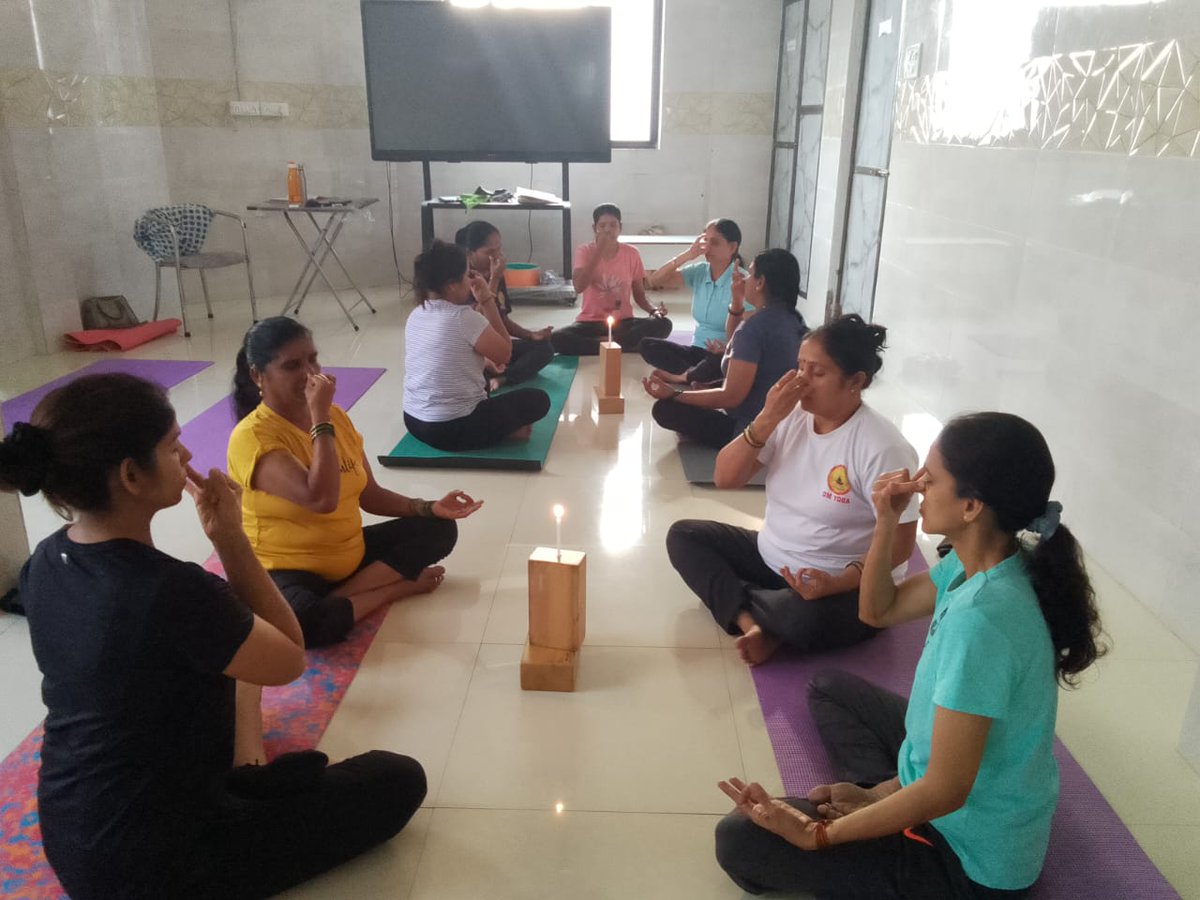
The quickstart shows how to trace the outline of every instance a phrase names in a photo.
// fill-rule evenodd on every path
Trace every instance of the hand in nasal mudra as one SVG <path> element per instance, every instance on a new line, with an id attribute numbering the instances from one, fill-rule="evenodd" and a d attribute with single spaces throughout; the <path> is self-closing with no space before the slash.
<path id="1" fill-rule="evenodd" d="M 738 264 L 736 259 L 733 260 L 733 271 L 731 277 L 731 297 L 735 304 L 739 306 L 744 305 L 746 282 L 746 275 Z"/>
<path id="2" fill-rule="evenodd" d="M 488 281 L 478 273 L 473 270 L 468 270 L 467 277 L 470 290 L 477 303 L 485 303 L 494 299 L 494 293 L 489 286 Z"/>
<path id="3" fill-rule="evenodd" d="M 332 405 L 336 387 L 336 377 L 330 374 L 322 373 L 313 373 L 308 376 L 305 386 L 305 396 L 307 405 L 315 424 L 319 422 L 328 421 L 330 409 Z"/>
<path id="4" fill-rule="evenodd" d="M 797 370 L 788 370 L 768 391 L 761 414 L 767 419 L 776 423 L 780 422 L 792 412 L 799 401 L 805 386 L 805 381 L 801 379 Z"/>
<path id="5" fill-rule="evenodd" d="M 498 289 L 499 282 L 505 271 L 507 263 L 505 257 L 501 255 L 502 256 L 492 257 L 490 263 L 490 270 L 488 280 L 490 289 L 494 292 Z"/>
<path id="6" fill-rule="evenodd" d="M 925 483 L 920 470 L 915 477 L 910 476 L 909 470 L 906 468 L 885 473 L 876 480 L 872 488 L 872 500 L 876 513 L 877 521 L 891 521 L 898 522 L 900 516 L 908 506 L 913 494 L 924 491 Z"/>
<path id="7" fill-rule="evenodd" d="M 432 512 L 436 517 L 444 519 L 461 519 L 471 515 L 483 505 L 483 500 L 477 501 L 464 492 L 455 490 L 433 503 Z"/>
<path id="8" fill-rule="evenodd" d="M 745 783 L 739 778 L 734 777 L 718 783 L 718 787 L 735 803 L 737 810 L 756 824 L 778 835 L 794 845 L 806 850 L 815 850 L 817 846 L 815 832 L 817 820 L 807 816 L 794 807 L 780 799 L 772 798 L 758 782 Z"/>
<path id="9" fill-rule="evenodd" d="M 203 531 L 210 541 L 216 544 L 223 540 L 243 535 L 241 499 L 242 491 L 240 486 L 218 469 L 212 468 L 207 478 L 190 466 L 186 466 L 185 489 L 194 501 Z"/>

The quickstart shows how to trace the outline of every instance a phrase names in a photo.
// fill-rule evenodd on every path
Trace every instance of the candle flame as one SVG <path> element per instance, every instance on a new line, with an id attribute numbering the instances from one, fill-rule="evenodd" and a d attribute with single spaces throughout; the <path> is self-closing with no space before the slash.
<path id="1" fill-rule="evenodd" d="M 610 327 L 614 324 L 615 320 L 613 316 L 612 317 L 611 315 L 607 317 L 607 323 Z"/>
<path id="2" fill-rule="evenodd" d="M 556 520 L 561 520 L 565 513 L 565 507 L 561 504 L 555 504 L 552 509 L 552 512 Z"/>

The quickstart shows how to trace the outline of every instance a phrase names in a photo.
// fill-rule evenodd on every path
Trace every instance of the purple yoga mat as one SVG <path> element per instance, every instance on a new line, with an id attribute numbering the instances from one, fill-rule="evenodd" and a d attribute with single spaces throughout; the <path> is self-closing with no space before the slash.
<path id="1" fill-rule="evenodd" d="M 890 629 L 856 647 L 807 657 L 781 651 L 767 664 L 751 670 L 785 790 L 789 796 L 805 796 L 812 786 L 833 781 L 833 772 L 806 704 L 806 686 L 814 674 L 826 669 L 845 670 L 895 692 L 908 696 L 930 621 L 926 618 Z M 1054 752 L 1060 768 L 1060 800 L 1053 822 L 1049 850 L 1043 871 L 1030 896 L 1039 900 L 1112 897 L 1124 900 L 1156 900 L 1179 897 L 1147 856 L 1070 752 L 1056 738 Z M 908 570 L 910 574 L 928 568 L 915 550 Z"/>
<path id="2" fill-rule="evenodd" d="M 694 330 L 673 330 L 667 339 L 672 342 L 685 347 L 692 345 L 694 334 Z"/>
<path id="3" fill-rule="evenodd" d="M 0 407 L 6 435 L 16 422 L 28 421 L 38 402 L 53 390 L 86 375 L 113 373 L 121 373 L 133 375 L 155 382 L 167 390 L 214 364 L 210 361 L 160 360 L 125 358 L 112 358 L 97 361 L 78 370 L 4 402 Z"/>
<path id="4" fill-rule="evenodd" d="M 227 396 L 211 406 L 183 426 L 181 440 L 194 456 L 190 464 L 198 471 L 204 473 L 214 467 L 225 471 L 228 441 L 236 422 L 232 398 Z M 336 377 L 337 382 L 334 402 L 345 410 L 354 404 L 386 372 L 384 368 L 326 367 L 322 370 Z"/>

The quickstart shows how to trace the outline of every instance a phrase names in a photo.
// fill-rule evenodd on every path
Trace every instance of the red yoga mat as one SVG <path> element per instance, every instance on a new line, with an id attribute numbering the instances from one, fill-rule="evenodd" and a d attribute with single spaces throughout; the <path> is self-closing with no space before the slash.
<path id="1" fill-rule="evenodd" d="M 86 351 L 123 351 L 128 350 L 170 333 L 177 331 L 181 323 L 179 319 L 172 318 L 150 322 L 128 328 L 114 329 L 102 329 L 68 332 L 63 335 L 67 348 Z"/>

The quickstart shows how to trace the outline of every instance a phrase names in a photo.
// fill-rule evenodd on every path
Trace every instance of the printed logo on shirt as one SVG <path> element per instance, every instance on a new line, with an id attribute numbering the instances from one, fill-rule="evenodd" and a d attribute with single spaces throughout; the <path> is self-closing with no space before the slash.
<path id="1" fill-rule="evenodd" d="M 838 464 L 831 469 L 827 476 L 827 484 L 834 499 L 839 502 L 848 503 L 850 498 L 846 497 L 851 489 L 847 468 L 844 464 Z M 830 494 L 826 493 L 826 498 L 830 498 Z"/>
<path id="2" fill-rule="evenodd" d="M 358 469 L 358 461 L 352 458 L 343 458 L 340 460 L 339 469 L 340 473 L 356 473 Z"/>

